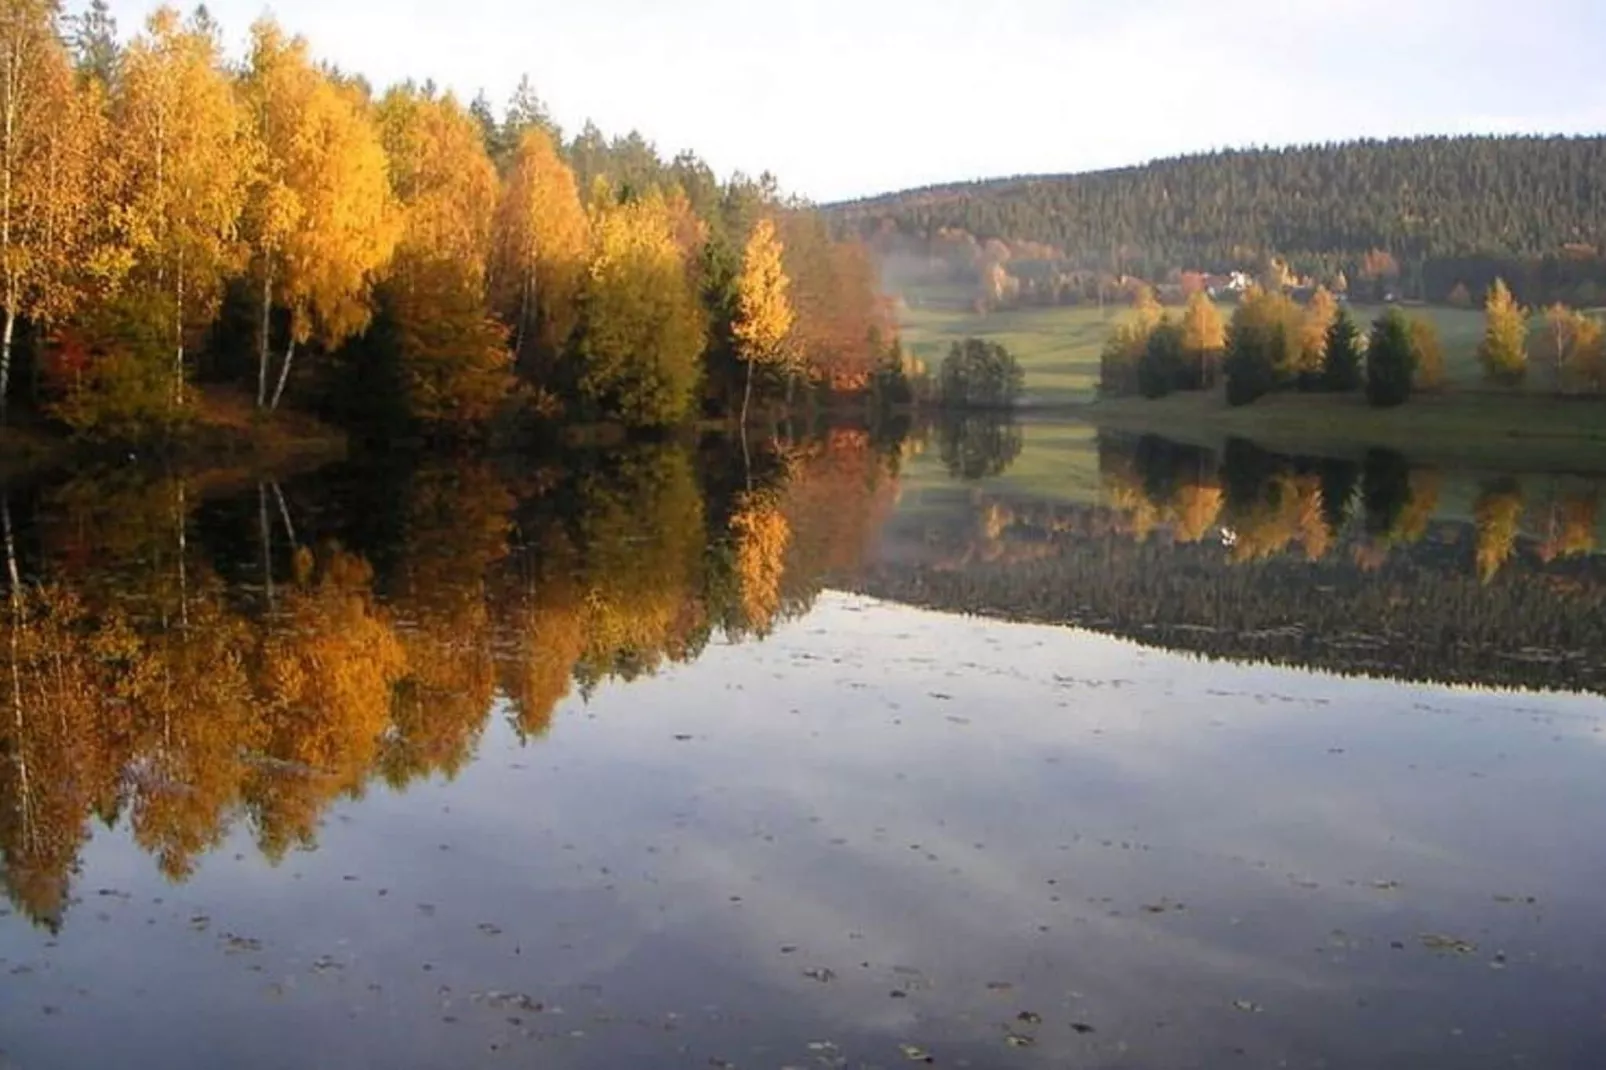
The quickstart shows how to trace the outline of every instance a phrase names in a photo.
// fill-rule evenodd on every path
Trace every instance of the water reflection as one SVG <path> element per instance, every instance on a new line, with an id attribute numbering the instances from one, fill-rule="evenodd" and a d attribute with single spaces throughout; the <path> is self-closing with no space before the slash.
<path id="1" fill-rule="evenodd" d="M 821 437 L 752 451 L 739 467 L 727 449 L 655 444 L 569 458 L 533 472 L 468 458 L 416 468 L 350 467 L 280 484 L 105 472 L 3 501 L 7 605 L 0 645 L 4 660 L 0 841 L 5 889 L 19 908 L 43 926 L 59 927 L 69 907 L 74 863 L 95 820 L 113 824 L 126 815 L 136 842 L 179 881 L 242 820 L 270 861 L 315 844 L 321 817 L 335 800 L 360 797 L 376 778 L 393 788 L 466 768 L 500 694 L 519 735 L 541 736 L 563 697 L 695 658 L 713 639 L 764 636 L 780 621 L 805 612 L 831 575 L 856 568 L 895 495 L 897 454 L 860 430 L 838 430 Z"/>
<path id="2" fill-rule="evenodd" d="M 1212 450 L 1156 439 L 1087 438 L 1096 497 L 1034 497 L 991 461 L 954 480 L 936 427 L 910 444 L 849 428 L 741 451 L 712 439 L 523 459 L 343 466 L 297 477 L 107 473 L 1 495 L 6 603 L 0 623 L 0 863 L 11 906 L 0 905 L 0 1044 L 22 1065 L 747 1066 L 894 1065 L 932 1055 L 940 1065 L 1278 1066 L 1583 1065 L 1604 1037 L 1596 1001 L 1606 949 L 1598 902 L 1606 724 L 1598 696 L 1452 690 L 1397 682 L 1417 678 L 1602 690 L 1598 485 L 1587 478 L 1431 470 L 1389 453 L 1299 459 L 1234 442 Z M 899 601 L 1090 625 L 1117 636 L 913 609 Z M 972 441 L 1032 444 L 1030 427 L 990 429 Z M 1390 679 L 1288 671 L 1268 660 Z"/>
<path id="3" fill-rule="evenodd" d="M 900 540 L 860 586 L 870 593 L 939 608 L 1092 627 L 1174 649 L 1400 678 L 1532 688 L 1606 691 L 1606 568 L 1596 551 L 1605 481 L 1598 477 L 1447 471 L 1413 464 L 1399 453 L 1373 449 L 1348 458 L 1281 455 L 1236 438 L 1217 450 L 1151 436 L 1100 435 L 1096 446 L 1100 494 L 1091 501 L 1042 500 L 994 485 Z"/>

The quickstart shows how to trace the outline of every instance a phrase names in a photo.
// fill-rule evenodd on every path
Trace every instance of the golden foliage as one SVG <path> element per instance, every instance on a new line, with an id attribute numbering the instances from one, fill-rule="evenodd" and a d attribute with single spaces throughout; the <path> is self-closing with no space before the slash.
<path id="1" fill-rule="evenodd" d="M 329 798 L 359 790 L 378 755 L 381 739 L 389 722 L 392 689 L 406 669 L 406 654 L 392 627 L 370 601 L 371 570 L 365 561 L 332 547 L 318 556 L 316 574 L 291 590 L 280 605 L 280 615 L 257 656 L 256 688 L 265 711 L 267 764 L 253 783 L 251 797 L 265 852 L 276 858 L 289 844 L 310 842 L 318 812 Z"/>
<path id="2" fill-rule="evenodd" d="M 706 323 L 699 295 L 687 273 L 674 233 L 673 220 L 664 198 L 654 191 L 636 200 L 603 209 L 593 223 L 592 251 L 583 292 L 584 324 L 581 340 L 581 392 L 589 402 L 635 426 L 667 426 L 690 415 L 701 375 Z"/>
<path id="3" fill-rule="evenodd" d="M 733 329 L 742 358 L 749 363 L 783 363 L 787 358 L 785 346 L 796 319 L 788 297 L 789 283 L 783 264 L 783 248 L 772 221 L 764 218 L 754 228 L 744 250 L 741 270 L 736 281 L 737 309 Z"/>
<path id="4" fill-rule="evenodd" d="M 177 346 L 182 347 L 183 331 L 194 322 L 209 322 L 220 298 L 223 278 L 243 262 L 238 226 L 254 161 L 248 118 L 222 68 L 221 50 L 215 37 L 202 26 L 183 26 L 175 10 L 164 7 L 151 16 L 145 32 L 131 43 L 123 59 L 114 106 L 121 231 L 140 283 L 174 301 Z"/>
<path id="5" fill-rule="evenodd" d="M 1514 483 L 1504 482 L 1487 487 L 1474 504 L 1474 520 L 1476 532 L 1476 568 L 1480 580 L 1487 584 L 1493 580 L 1515 550 L 1524 504 L 1522 493 Z"/>
<path id="6" fill-rule="evenodd" d="M 781 587 L 791 532 L 788 520 L 768 495 L 748 495 L 743 497 L 731 520 L 731 528 L 735 541 L 735 558 L 734 569 L 740 592 L 740 602 L 746 629 L 760 635 L 769 633 L 781 604 Z"/>
<path id="7" fill-rule="evenodd" d="M 1413 388 L 1423 391 L 1435 391 L 1443 389 L 1447 382 L 1444 348 L 1437 327 L 1429 318 L 1413 315 L 1409 320 L 1409 331 L 1412 354 L 1414 358 Z"/>
<path id="8" fill-rule="evenodd" d="M 585 273 L 589 242 L 589 223 L 579 197 L 575 177 L 544 130 L 532 127 L 523 134 L 495 210 L 490 274 L 492 306 L 514 333 L 514 346 L 526 371 L 539 377 L 548 370 L 577 325 L 577 305 Z"/>
<path id="9" fill-rule="evenodd" d="M 1542 560 L 1548 562 L 1561 558 L 1584 556 L 1594 552 L 1596 546 L 1600 509 L 1599 493 L 1592 491 L 1574 491 L 1563 494 L 1550 508 L 1547 536 L 1540 545 L 1539 554 Z"/>
<path id="10" fill-rule="evenodd" d="M 255 252 L 272 279 L 278 303 L 290 311 L 292 336 L 298 343 L 315 339 L 331 347 L 366 328 L 371 316 L 370 290 L 399 240 L 401 219 L 392 197 L 388 161 L 377 130 L 358 99 L 313 64 L 302 38 L 288 39 L 269 19 L 253 26 L 250 60 L 243 87 L 254 117 L 260 165 L 252 206 Z"/>
<path id="11" fill-rule="evenodd" d="M 1296 359 L 1297 372 L 1308 377 L 1320 375 L 1325 367 L 1327 335 L 1338 314 L 1338 303 L 1330 291 L 1324 287 L 1318 287 L 1312 295 L 1299 320 L 1297 332 L 1298 348 Z"/>
<path id="12" fill-rule="evenodd" d="M 481 288 L 491 247 L 492 224 L 499 196 L 498 176 L 485 148 L 478 122 L 451 96 L 428 95 L 409 85 L 390 89 L 377 107 L 377 123 L 389 165 L 391 188 L 401 210 L 403 220 L 397 249 L 398 270 L 443 259 L 457 266 L 460 273 Z"/>

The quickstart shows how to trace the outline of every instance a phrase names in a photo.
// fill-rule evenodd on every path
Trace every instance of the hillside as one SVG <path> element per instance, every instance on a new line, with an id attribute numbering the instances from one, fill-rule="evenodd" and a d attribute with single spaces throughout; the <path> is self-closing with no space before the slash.
<path id="1" fill-rule="evenodd" d="M 1448 288 L 1439 277 L 1479 281 L 1506 261 L 1528 261 L 1535 281 L 1580 273 L 1566 265 L 1596 261 L 1606 234 L 1606 137 L 1439 137 L 1219 152 L 1158 161 L 1130 168 L 1077 175 L 1029 176 L 913 190 L 828 207 L 836 226 L 886 247 L 930 242 L 946 227 L 979 241 L 1052 245 L 1052 256 L 1076 267 L 1159 277 L 1171 270 L 1223 271 L 1248 267 L 1267 255 L 1280 255 L 1303 272 L 1360 271 L 1368 251 L 1387 250 L 1419 289 Z"/>

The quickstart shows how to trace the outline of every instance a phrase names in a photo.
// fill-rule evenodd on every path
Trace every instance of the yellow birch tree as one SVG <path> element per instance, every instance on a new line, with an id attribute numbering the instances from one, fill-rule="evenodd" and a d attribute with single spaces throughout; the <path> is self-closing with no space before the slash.
<path id="1" fill-rule="evenodd" d="M 490 270 L 492 307 L 513 332 L 513 348 L 523 373 L 539 383 L 577 326 L 577 306 L 586 271 L 589 225 L 573 173 L 559 155 L 550 135 L 537 126 L 523 132 L 495 212 Z"/>
<path id="2" fill-rule="evenodd" d="M 398 217 L 392 200 L 386 155 L 376 125 L 355 88 L 336 82 L 311 62 L 305 40 L 287 38 L 272 20 L 261 20 L 252 28 L 252 47 L 244 88 L 252 112 L 261 161 L 253 196 L 251 239 L 263 297 L 257 392 L 259 408 L 276 409 L 285 389 L 298 345 L 314 341 L 331 348 L 364 329 L 371 318 L 371 290 L 378 274 L 390 259 L 398 237 Z M 267 394 L 271 310 L 276 303 L 289 311 L 290 334 L 272 395 Z"/>
<path id="3" fill-rule="evenodd" d="M 247 190 L 250 145 L 246 117 L 225 74 L 215 29 L 208 23 L 183 24 L 176 10 L 164 7 L 150 17 L 145 32 L 132 42 L 123 60 L 114 108 L 122 194 L 124 237 L 134 257 L 139 285 L 170 312 L 173 343 L 172 400 L 178 406 L 184 402 L 185 332 L 210 321 L 220 300 L 223 279 L 243 261 L 238 228 Z"/>
<path id="4" fill-rule="evenodd" d="M 745 246 L 741 270 L 736 281 L 736 313 L 732 327 L 739 355 L 747 369 L 741 412 L 741 425 L 746 425 L 751 397 L 755 364 L 784 365 L 789 359 L 788 341 L 795 319 L 788 294 L 789 281 L 783 266 L 783 246 L 770 219 L 763 219 L 757 223 Z"/>
<path id="5" fill-rule="evenodd" d="M 16 322 L 22 317 L 47 322 L 70 311 L 79 293 L 71 281 L 81 251 L 78 241 L 88 209 L 84 186 L 89 171 L 84 111 L 74 91 L 70 64 L 60 42 L 57 5 L 49 0 L 3 0 L 0 4 L 0 302 L 5 320 L 0 332 L 0 425 L 6 419 Z"/>

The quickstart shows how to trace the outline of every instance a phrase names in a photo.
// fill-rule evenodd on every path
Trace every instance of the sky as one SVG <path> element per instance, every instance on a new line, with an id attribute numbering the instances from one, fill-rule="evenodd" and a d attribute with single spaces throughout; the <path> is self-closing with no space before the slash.
<path id="1" fill-rule="evenodd" d="M 250 23 L 265 12 L 310 40 L 315 54 L 382 86 L 404 78 L 431 79 L 469 99 L 482 88 L 500 107 L 525 72 L 570 134 L 590 118 L 609 134 L 638 129 L 666 155 L 691 147 L 720 173 L 773 171 L 789 191 L 823 202 L 922 185 L 1004 175 L 1092 170 L 1210 149 L 1415 134 L 1606 131 L 1606 1 L 1590 0 L 968 0 L 280 0 L 209 0 L 232 48 L 240 50 Z M 159 0 L 109 0 L 126 38 Z"/>

